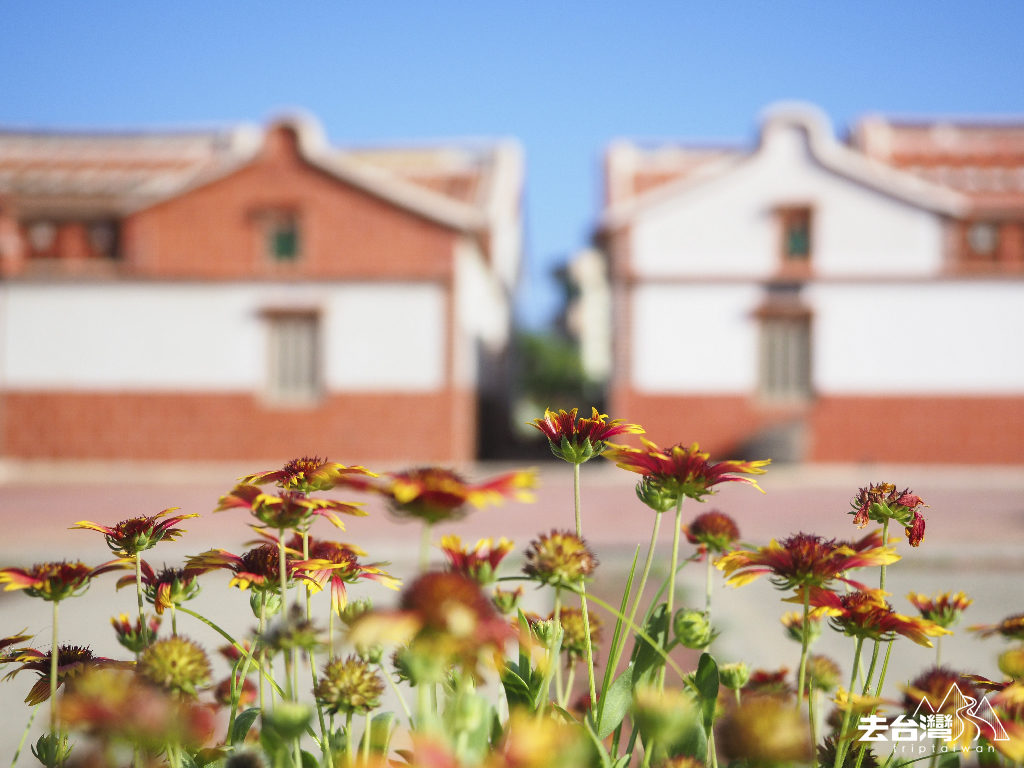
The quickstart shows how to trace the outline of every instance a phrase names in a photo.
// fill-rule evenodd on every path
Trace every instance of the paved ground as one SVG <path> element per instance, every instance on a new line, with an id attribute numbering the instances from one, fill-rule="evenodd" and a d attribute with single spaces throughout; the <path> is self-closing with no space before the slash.
<path id="1" fill-rule="evenodd" d="M 975 600 L 965 623 L 993 622 L 1024 609 L 1024 468 L 777 466 L 761 479 L 765 494 L 741 484 L 728 484 L 706 504 L 684 507 L 685 520 L 715 506 L 737 519 L 744 539 L 758 544 L 802 530 L 848 538 L 857 533 L 847 512 L 850 498 L 865 483 L 887 481 L 911 488 L 928 502 L 926 542 L 916 551 L 902 545 L 904 560 L 890 570 L 893 600 L 901 610 L 911 610 L 903 598 L 907 591 L 966 590 Z M 209 513 L 237 476 L 266 467 L 227 465 L 195 467 L 113 464 L 0 464 L 0 567 L 68 557 L 97 563 L 110 557 L 99 533 L 67 530 L 76 520 L 89 519 L 105 524 L 174 506 L 203 515 L 182 525 L 189 531 L 180 541 L 154 550 L 153 564 L 176 564 L 189 555 L 217 545 L 238 553 L 252 536 L 244 513 Z M 648 543 L 653 514 L 634 497 L 635 476 L 598 460 L 583 467 L 584 532 L 604 564 L 594 588 L 608 599 L 617 600 L 626 566 L 636 546 Z M 794 649 L 783 640 L 777 619 L 786 609 L 768 583 L 757 583 L 737 590 L 717 588 L 716 615 L 725 631 L 714 650 L 724 660 L 742 659 L 764 666 L 795 666 Z M 536 504 L 511 503 L 479 512 L 438 532 L 457 532 L 465 539 L 503 535 L 514 540 L 519 553 L 538 532 L 573 526 L 571 472 L 566 464 L 553 463 L 540 466 L 541 483 Z M 368 518 L 353 518 L 335 538 L 359 544 L 375 560 L 392 560 L 396 573 L 408 575 L 418 547 L 419 527 L 393 521 L 377 501 L 367 498 Z M 108 583 L 94 585 L 87 596 L 63 605 L 62 637 L 71 642 L 89 643 L 101 654 L 120 655 L 107 623 L 110 616 L 133 609 L 133 595 L 113 592 L 111 576 Z M 48 648 L 49 606 L 20 594 L 0 595 L 0 638 L 27 627 L 40 635 L 39 647 Z M 28 715 L 19 702 L 31 683 L 25 676 L 0 684 L 0 753 L 10 755 Z M 998 640 L 978 641 L 961 632 L 947 640 L 942 653 L 952 662 L 985 674 L 997 675 L 993 660 L 1003 644 Z M 211 584 L 199 598 L 196 608 L 242 631 L 254 624 L 245 597 Z M 894 651 L 893 669 L 918 670 L 931 661 L 931 652 L 904 642 Z M 849 668 L 847 640 L 827 633 L 820 646 Z M 683 599 L 703 594 L 703 572 L 696 568 L 682 576 Z M 483 479 L 512 467 L 488 464 L 466 470 L 471 479 Z M 193 623 L 188 630 L 208 648 L 219 646 L 218 637 Z M 387 602 L 390 596 L 372 584 L 352 590 Z M 661 547 L 669 547 L 671 525 L 663 525 Z M 334 533 L 327 524 L 316 532 L 329 538 Z"/>

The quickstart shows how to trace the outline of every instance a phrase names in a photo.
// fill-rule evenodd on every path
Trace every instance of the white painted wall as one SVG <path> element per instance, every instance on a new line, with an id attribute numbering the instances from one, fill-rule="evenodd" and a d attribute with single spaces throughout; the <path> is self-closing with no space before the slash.
<path id="1" fill-rule="evenodd" d="M 1024 283 L 1013 281 L 946 281 L 900 284 L 830 284 L 810 286 L 805 294 L 814 311 L 814 378 L 816 390 L 824 394 L 925 394 L 1018 395 L 1024 392 Z"/>
<path id="2" fill-rule="evenodd" d="M 645 285 L 638 287 L 632 297 L 631 350 L 632 385 L 639 391 L 653 393 L 748 394 L 756 386 L 757 363 L 757 329 L 751 318 L 760 298 L 760 290 L 756 285 L 735 283 L 714 285 Z"/>
<path id="3" fill-rule="evenodd" d="M 511 334 L 511 312 L 507 295 L 494 272 L 488 269 L 480 249 L 468 238 L 462 238 L 455 245 L 455 300 L 457 336 L 458 341 L 455 352 L 455 374 L 457 383 L 469 387 L 476 384 L 478 376 L 478 342 L 491 352 L 498 352 L 509 343 Z"/>
<path id="4" fill-rule="evenodd" d="M 815 273 L 821 276 L 868 275 L 929 275 L 940 270 L 943 250 L 940 217 L 829 169 L 811 154 L 804 131 L 792 125 L 778 127 L 767 134 L 759 151 L 716 179 L 696 183 L 638 214 L 632 232 L 633 271 L 646 278 L 674 275 L 759 277 L 772 275 L 778 268 L 778 234 L 775 210 L 784 205 L 809 205 L 814 209 L 812 257 Z"/>
<path id="5" fill-rule="evenodd" d="M 297 285 L 145 283 L 35 285 L 27 283 L 9 283 L 0 287 L 4 310 L 0 344 L 2 386 L 14 389 L 129 391 L 262 391 L 265 383 L 267 344 L 262 311 L 269 308 L 318 309 L 322 312 L 326 386 L 330 391 L 431 390 L 444 384 L 445 299 L 441 286 L 430 284 L 301 284 Z"/>

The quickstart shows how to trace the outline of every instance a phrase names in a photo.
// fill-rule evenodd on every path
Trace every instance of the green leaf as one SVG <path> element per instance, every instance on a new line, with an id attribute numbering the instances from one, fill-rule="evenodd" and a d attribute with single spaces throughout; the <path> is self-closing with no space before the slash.
<path id="1" fill-rule="evenodd" d="M 181 752 L 179 755 L 180 759 L 180 764 L 181 768 L 198 768 L 198 767 L 192 756 L 185 752 Z"/>
<path id="2" fill-rule="evenodd" d="M 501 673 L 501 681 L 504 688 L 509 707 L 512 708 L 517 705 L 524 706 L 532 709 L 533 703 L 529 684 L 523 679 L 517 666 L 508 661 Z"/>
<path id="3" fill-rule="evenodd" d="M 230 737 L 230 743 L 235 744 L 243 742 L 256 719 L 259 715 L 261 711 L 259 707 L 251 707 L 238 714 L 232 726 Z"/>
<path id="4" fill-rule="evenodd" d="M 653 680 L 652 672 L 664 664 L 664 658 L 659 651 L 664 648 L 668 634 L 669 622 L 667 603 L 660 603 L 652 612 L 645 627 L 645 631 L 648 636 L 659 644 L 659 648 L 653 648 L 648 642 L 637 635 L 635 641 L 633 656 L 633 681 L 634 685 L 649 683 Z"/>
<path id="5" fill-rule="evenodd" d="M 720 683 L 719 679 L 718 666 L 715 660 L 708 652 L 701 654 L 694 678 L 694 682 L 699 696 L 704 728 L 706 733 L 710 733 L 713 722 Z"/>
<path id="6" fill-rule="evenodd" d="M 944 753 L 940 753 L 938 761 L 938 768 L 959 768 L 961 761 L 960 756 L 960 752 L 956 751 L 948 751 Z"/>
<path id="7" fill-rule="evenodd" d="M 301 750 L 301 758 L 302 768 L 319 768 L 319 761 L 316 756 L 305 750 Z"/>
<path id="8" fill-rule="evenodd" d="M 628 764 L 632 756 L 631 754 L 625 754 L 620 757 L 612 764 L 612 768 L 625 768 Z"/>
<path id="9" fill-rule="evenodd" d="M 601 712 L 601 721 L 595 724 L 595 728 L 598 738 L 603 740 L 621 723 L 630 706 L 632 695 L 634 671 L 630 664 L 611 685 L 604 694 L 604 706 Z"/>
<path id="10" fill-rule="evenodd" d="M 396 718 L 393 712 L 383 712 L 374 716 L 371 720 L 370 742 L 369 747 L 372 752 L 385 755 L 388 750 Z M 360 742 L 360 750 L 365 742 L 366 733 L 365 730 Z"/>

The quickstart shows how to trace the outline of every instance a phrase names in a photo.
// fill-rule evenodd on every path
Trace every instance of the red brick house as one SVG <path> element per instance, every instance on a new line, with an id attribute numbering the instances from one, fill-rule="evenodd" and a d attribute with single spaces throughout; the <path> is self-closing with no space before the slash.
<path id="1" fill-rule="evenodd" d="M 259 128 L 185 132 L 91 133 L 0 130 L 0 455 L 11 458 L 261 459 L 315 452 L 339 461 L 464 461 L 477 456 L 480 414 L 503 400 L 503 361 L 510 334 L 512 293 L 520 267 L 522 155 L 513 141 L 346 150 L 329 147 L 314 120 L 289 117 Z"/>

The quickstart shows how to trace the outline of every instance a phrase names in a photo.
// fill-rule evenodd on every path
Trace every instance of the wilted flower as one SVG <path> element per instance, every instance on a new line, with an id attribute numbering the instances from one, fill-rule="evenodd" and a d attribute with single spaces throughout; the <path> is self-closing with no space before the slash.
<path id="1" fill-rule="evenodd" d="M 893 550 L 881 545 L 859 550 L 849 543 L 840 543 L 813 534 L 799 533 L 778 543 L 774 539 L 768 546 L 749 550 L 737 550 L 720 557 L 715 566 L 724 572 L 730 585 L 739 586 L 749 583 L 762 575 L 769 574 L 771 582 L 780 589 L 810 586 L 826 586 L 835 579 L 859 588 L 864 586 L 844 576 L 845 572 L 853 568 L 892 564 L 900 558 Z"/>
<path id="2" fill-rule="evenodd" d="M 94 569 L 79 561 L 61 561 L 37 564 L 25 569 L 11 567 L 0 569 L 0 584 L 6 584 L 5 591 L 24 589 L 28 595 L 56 603 L 66 598 L 82 594 L 88 587 L 90 579 L 104 566 Z"/>
<path id="3" fill-rule="evenodd" d="M 316 698 L 331 712 L 364 714 L 380 706 L 380 700 L 386 686 L 377 671 L 369 664 L 357 656 L 350 656 L 345 659 L 336 659 L 327 663 L 314 691 Z"/>
<path id="4" fill-rule="evenodd" d="M 976 632 L 982 637 L 988 637 L 997 634 L 1010 639 L 1024 640 L 1024 613 L 1009 616 L 998 623 L 991 625 L 974 625 L 969 627 L 969 631 Z"/>
<path id="5" fill-rule="evenodd" d="M 146 561 L 141 561 L 140 566 L 144 597 L 153 605 L 158 615 L 166 610 L 193 598 L 198 594 L 200 588 L 195 578 L 202 572 L 186 566 L 184 569 L 165 567 L 156 573 Z M 126 575 L 117 581 L 117 588 L 135 584 L 135 575 Z"/>
<path id="6" fill-rule="evenodd" d="M 241 478 L 239 482 L 244 485 L 260 485 L 272 483 L 285 490 L 306 494 L 316 491 L 328 490 L 340 485 L 363 489 L 366 479 L 378 476 L 361 466 L 347 466 L 314 456 L 292 459 L 282 469 L 260 472 Z"/>
<path id="7" fill-rule="evenodd" d="M 478 508 L 500 503 L 505 499 L 514 497 L 521 501 L 534 501 L 530 491 L 536 484 L 536 473 L 532 470 L 508 473 L 479 484 L 470 484 L 454 471 L 435 467 L 424 467 L 384 476 L 376 483 L 369 485 L 368 489 L 377 491 L 388 498 L 391 510 L 396 516 L 418 518 L 429 524 L 461 518 L 467 513 L 469 506 Z"/>
<path id="8" fill-rule="evenodd" d="M 697 442 L 688 447 L 678 444 L 666 449 L 659 448 L 654 442 L 643 439 L 644 448 L 635 448 L 609 443 L 610 450 L 604 455 L 620 467 L 643 475 L 645 479 L 637 489 L 640 499 L 652 507 L 650 501 L 657 499 L 656 512 L 668 499 L 675 503 L 685 496 L 700 501 L 704 496 L 714 493 L 713 487 L 724 482 L 744 482 L 761 490 L 754 479 L 743 475 L 762 475 L 770 460 L 752 461 L 748 462 L 732 460 L 713 463 L 709 461 L 709 453 L 701 452 Z"/>
<path id="9" fill-rule="evenodd" d="M 803 633 L 804 615 L 800 612 L 792 611 L 785 614 L 781 617 L 781 621 L 789 638 L 802 644 L 804 640 Z M 809 613 L 807 617 L 808 621 L 808 635 L 807 642 L 810 646 L 820 635 L 822 614 Z"/>
<path id="10" fill-rule="evenodd" d="M 174 507 L 164 510 L 152 516 L 141 516 L 120 521 L 111 528 L 89 521 L 79 521 L 71 528 L 95 530 L 104 534 L 107 544 L 113 553 L 121 557 L 132 557 L 140 552 L 150 549 L 162 540 L 173 541 L 186 531 L 172 527 L 184 519 L 199 517 L 194 513 L 169 516 L 180 508 Z"/>
<path id="11" fill-rule="evenodd" d="M 311 498 L 298 491 L 285 490 L 279 495 L 264 493 L 258 486 L 244 483 L 238 485 L 229 493 L 221 497 L 215 512 L 237 508 L 248 510 L 264 526 L 272 529 L 306 531 L 317 517 L 324 517 L 340 529 L 344 529 L 344 524 L 337 514 L 363 516 L 367 514 L 359 505 L 321 498 Z"/>
<path id="12" fill-rule="evenodd" d="M 126 614 L 123 613 L 111 619 L 111 623 L 116 633 L 118 642 L 124 647 L 137 654 L 156 639 L 161 620 L 159 616 L 154 616 L 144 623 L 141 618 L 136 618 L 133 623 Z"/>
<path id="13" fill-rule="evenodd" d="M 490 584 L 495 580 L 497 566 L 514 549 L 514 544 L 507 539 L 501 537 L 496 546 L 491 538 L 478 540 L 473 550 L 466 549 L 457 535 L 445 535 L 441 541 L 441 548 L 448 560 L 450 569 L 464 575 L 482 585 Z"/>
<path id="14" fill-rule="evenodd" d="M 209 684 L 211 673 L 210 663 L 204 651 L 195 643 L 182 636 L 174 636 L 151 644 L 140 655 L 138 666 L 139 674 L 149 682 L 166 690 L 194 696 L 199 689 Z"/>
<path id="15" fill-rule="evenodd" d="M 833 627 L 849 636 L 879 640 L 891 640 L 897 635 L 902 635 L 923 646 L 932 647 L 932 642 L 927 638 L 953 633 L 935 623 L 921 618 L 912 618 L 895 612 L 884 597 L 885 593 L 879 590 L 860 590 L 840 595 L 825 589 L 812 588 L 809 599 L 810 605 L 823 609 Z"/>
<path id="16" fill-rule="evenodd" d="M 727 551 L 739 539 L 740 533 L 737 525 L 731 517 L 717 510 L 712 510 L 699 515 L 688 525 L 682 526 L 682 531 L 690 543 L 699 547 L 700 551 L 705 552 L 721 553 Z"/>
<path id="17" fill-rule="evenodd" d="M 867 526 L 869 519 L 882 524 L 887 520 L 893 520 L 903 526 L 910 545 L 916 547 L 924 540 L 925 522 L 917 507 L 926 506 L 922 499 L 908 490 L 897 491 L 896 486 L 890 483 L 878 483 L 861 489 L 851 502 L 851 512 L 854 516 L 854 523 L 861 527 Z"/>
<path id="18" fill-rule="evenodd" d="M 330 584 L 331 588 L 331 609 L 339 615 L 348 602 L 346 585 L 356 583 L 360 580 L 375 581 L 390 589 L 397 590 L 401 584 L 400 580 L 392 576 L 381 568 L 388 563 L 360 563 L 358 558 L 367 554 L 354 545 L 310 538 L 308 543 L 309 559 L 297 560 L 289 565 L 294 573 L 303 573 L 314 592 L 320 591 Z M 302 546 L 301 539 L 295 537 L 289 543 L 289 550 L 297 550 Z"/>
<path id="19" fill-rule="evenodd" d="M 3 679 L 9 679 L 21 671 L 30 670 L 34 671 L 40 676 L 25 698 L 25 702 L 31 705 L 36 705 L 48 699 L 51 693 L 50 676 L 52 657 L 52 651 L 43 652 L 30 648 L 23 648 L 14 651 L 0 658 L 0 663 L 20 663 L 20 666 L 7 673 Z M 130 662 L 123 662 L 108 658 L 95 656 L 89 647 L 74 645 L 59 645 L 57 655 L 57 688 L 88 669 L 98 667 L 116 667 L 127 668 L 132 666 Z"/>
<path id="20" fill-rule="evenodd" d="M 781 765 L 809 762 L 814 754 L 806 723 L 800 713 L 789 704 L 770 696 L 752 696 L 744 699 L 742 704 L 728 711 L 719 722 L 716 740 L 726 757 L 732 760 L 743 760 L 752 766 Z"/>
<path id="21" fill-rule="evenodd" d="M 532 541 L 525 553 L 526 563 L 523 569 L 528 576 L 544 583 L 555 585 L 576 585 L 581 578 L 590 577 L 597 565 L 597 559 L 581 537 L 567 531 L 552 530 L 549 534 L 544 534 Z"/>
<path id="22" fill-rule="evenodd" d="M 923 618 L 927 619 L 947 628 L 957 623 L 963 611 L 974 602 L 961 591 L 954 594 L 944 593 L 931 597 L 918 593 L 912 592 L 907 595 L 909 601 L 917 608 Z"/>
<path id="23" fill-rule="evenodd" d="M 621 419 L 608 420 L 608 415 L 599 413 L 594 407 L 590 418 L 578 417 L 578 409 L 574 408 L 568 412 L 561 410 L 554 412 L 546 408 L 544 418 L 534 420 L 529 423 L 543 433 L 549 442 L 550 449 L 556 457 L 573 464 L 581 464 L 596 456 L 601 455 L 606 449 L 606 442 L 609 438 L 622 434 L 641 434 L 645 431 L 638 425 L 626 423 Z"/>

